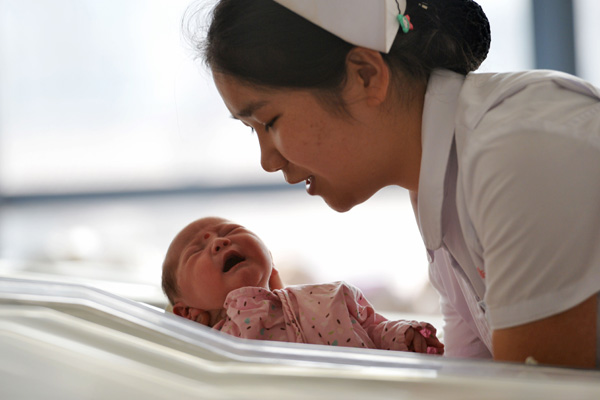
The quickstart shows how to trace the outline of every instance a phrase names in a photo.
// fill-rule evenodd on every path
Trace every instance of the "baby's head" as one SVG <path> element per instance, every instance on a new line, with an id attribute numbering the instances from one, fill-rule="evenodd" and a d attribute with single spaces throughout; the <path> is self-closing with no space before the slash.
<path id="1" fill-rule="evenodd" d="M 250 286 L 267 288 L 273 265 L 271 254 L 259 237 L 243 227 L 230 221 L 216 217 L 208 217 L 194 221 L 177 234 L 169 247 L 163 264 L 162 285 L 164 291 L 173 307 L 173 312 L 178 315 L 211 326 L 217 322 L 221 313 L 225 299 L 229 292 L 242 287 Z"/>

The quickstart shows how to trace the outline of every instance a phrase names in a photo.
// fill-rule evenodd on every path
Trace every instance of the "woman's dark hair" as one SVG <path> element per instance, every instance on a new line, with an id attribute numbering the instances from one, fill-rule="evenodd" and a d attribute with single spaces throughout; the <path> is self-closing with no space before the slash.
<path id="1" fill-rule="evenodd" d="M 213 10 L 211 22 L 203 40 L 193 43 L 207 65 L 215 71 L 230 75 L 248 83 L 276 88 L 316 89 L 339 94 L 346 77 L 346 56 L 354 46 L 329 33 L 271 0 L 220 0 Z M 426 82 L 433 69 L 444 68 L 463 74 L 476 70 L 487 55 L 490 44 L 490 25 L 480 6 L 472 0 L 408 0 L 407 12 L 415 29 L 406 34 L 399 32 L 389 53 L 382 55 L 390 67 L 394 79 L 401 75 L 413 82 Z"/>

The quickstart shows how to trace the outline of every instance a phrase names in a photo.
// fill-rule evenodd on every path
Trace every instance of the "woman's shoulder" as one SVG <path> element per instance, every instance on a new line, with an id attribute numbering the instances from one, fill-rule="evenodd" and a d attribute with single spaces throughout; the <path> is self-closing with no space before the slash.
<path id="1" fill-rule="evenodd" d="M 598 88 L 586 81 L 573 75 L 559 71 L 553 70 L 534 69 L 529 70 L 506 72 L 473 72 L 466 75 L 464 92 L 475 91 L 482 91 L 487 95 L 495 93 L 502 95 L 510 94 L 519 88 L 531 84 L 546 81 L 551 81 L 563 85 L 568 88 L 586 91 L 592 93 L 598 94 Z"/>
<path id="2" fill-rule="evenodd" d="M 472 73 L 467 75 L 459 97 L 459 104 L 455 122 L 459 131 L 470 131 L 476 128 L 481 122 L 493 109 L 500 113 L 512 114 L 514 120 L 515 112 L 535 112 L 535 107 L 545 108 L 548 100 L 552 100 L 556 106 L 561 107 L 558 103 L 568 104 L 573 99 L 582 98 L 600 100 L 600 90 L 590 83 L 572 75 L 557 71 L 547 70 L 529 70 L 528 71 L 497 73 Z"/>

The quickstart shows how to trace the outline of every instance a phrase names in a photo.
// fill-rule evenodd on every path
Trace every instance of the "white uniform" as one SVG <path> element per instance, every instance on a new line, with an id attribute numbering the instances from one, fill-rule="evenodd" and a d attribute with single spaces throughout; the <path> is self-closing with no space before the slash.
<path id="1" fill-rule="evenodd" d="M 446 354 L 450 356 L 491 357 L 491 330 L 521 325 L 568 310 L 600 291 L 600 91 L 586 82 L 565 74 L 549 71 L 535 71 L 501 74 L 470 74 L 466 77 L 441 69 L 432 73 L 426 93 L 422 135 L 423 152 L 418 199 L 418 222 L 430 259 L 430 279 L 440 294 L 445 323 Z"/>

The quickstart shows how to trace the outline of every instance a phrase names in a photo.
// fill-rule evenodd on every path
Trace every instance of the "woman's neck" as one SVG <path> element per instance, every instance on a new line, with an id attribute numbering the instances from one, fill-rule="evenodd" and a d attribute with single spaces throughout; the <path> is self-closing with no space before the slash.
<path id="1" fill-rule="evenodd" d="M 388 133 L 385 140 L 386 148 L 383 153 L 385 158 L 381 161 L 386 163 L 389 176 L 389 185 L 395 185 L 403 187 L 411 191 L 418 191 L 421 159 L 422 153 L 421 128 L 424 103 L 425 87 L 415 89 L 410 99 L 398 99 L 381 112 L 386 114 L 382 116 L 383 129 Z"/>

